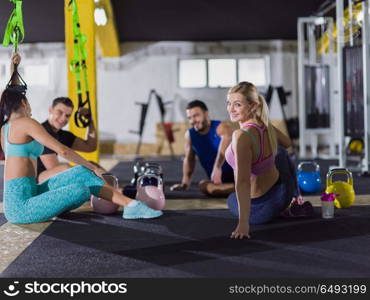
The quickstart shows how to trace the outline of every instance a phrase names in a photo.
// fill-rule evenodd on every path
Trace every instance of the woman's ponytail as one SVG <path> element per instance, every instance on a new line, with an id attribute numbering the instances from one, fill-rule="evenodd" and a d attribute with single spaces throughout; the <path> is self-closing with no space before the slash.
<path id="1" fill-rule="evenodd" d="M 274 155 L 277 153 L 277 140 L 275 130 L 269 119 L 269 109 L 267 103 L 265 99 L 262 95 L 258 94 L 258 99 L 260 103 L 260 109 L 258 117 L 259 117 L 262 122 L 266 127 L 267 128 L 268 136 L 272 151 Z"/>
<path id="2" fill-rule="evenodd" d="M 22 101 L 27 101 L 27 99 L 22 93 L 9 89 L 5 89 L 2 94 L 1 96 L 0 103 L 0 128 L 8 121 L 11 114 L 12 113 L 18 110 L 22 105 Z"/>

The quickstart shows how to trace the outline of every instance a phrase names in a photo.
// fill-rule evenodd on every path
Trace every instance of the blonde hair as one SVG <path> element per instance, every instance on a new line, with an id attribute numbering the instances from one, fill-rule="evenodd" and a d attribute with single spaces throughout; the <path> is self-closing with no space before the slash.
<path id="1" fill-rule="evenodd" d="M 267 104 L 263 96 L 259 94 L 256 87 L 252 83 L 243 81 L 245 82 L 241 82 L 229 89 L 228 94 L 234 93 L 238 93 L 243 95 L 249 104 L 255 103 L 257 105 L 257 109 L 254 117 L 262 122 L 267 128 L 268 136 L 272 151 L 275 155 L 277 152 L 277 140 L 275 130 L 272 124 L 269 119 L 269 109 Z"/>

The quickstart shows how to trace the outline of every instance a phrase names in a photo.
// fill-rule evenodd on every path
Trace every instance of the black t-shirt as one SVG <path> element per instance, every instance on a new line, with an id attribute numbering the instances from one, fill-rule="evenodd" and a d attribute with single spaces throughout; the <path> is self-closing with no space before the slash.
<path id="1" fill-rule="evenodd" d="M 53 131 L 52 127 L 51 126 L 47 120 L 42 124 L 42 125 L 51 136 L 52 136 L 60 142 L 68 147 L 71 147 L 74 142 L 76 138 L 76 136 L 72 133 L 68 131 L 63 130 L 59 130 L 58 132 Z M 39 174 L 46 169 L 42 162 L 41 162 L 40 158 L 38 158 L 37 165 L 37 170 L 38 174 Z M 42 155 L 55 153 L 56 155 L 56 152 L 46 147 L 44 147 L 44 151 L 43 151 Z"/>

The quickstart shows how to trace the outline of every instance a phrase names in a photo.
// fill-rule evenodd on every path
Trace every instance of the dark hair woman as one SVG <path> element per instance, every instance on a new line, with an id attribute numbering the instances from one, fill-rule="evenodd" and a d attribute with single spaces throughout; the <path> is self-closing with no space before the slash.
<path id="1" fill-rule="evenodd" d="M 4 192 L 3 199 L 5 216 L 10 223 L 31 223 L 45 221 L 65 211 L 77 208 L 90 198 L 91 194 L 111 201 L 124 207 L 123 218 L 129 219 L 144 218 L 152 218 L 160 216 L 162 212 L 150 208 L 142 202 L 126 197 L 107 184 L 102 178 L 103 171 L 49 135 L 43 127 L 31 117 L 31 108 L 27 99 L 23 94 L 12 89 L 5 89 L 1 95 L 0 110 L 1 145 L 4 150 L 5 156 L 4 181 Z M 36 183 L 36 167 L 37 158 L 43 151 L 44 146 L 48 147 L 66 159 L 76 164 L 76 166 L 54 176 L 40 184 Z M 20 58 L 19 54 L 13 54 L 12 63 L 19 64 Z"/>

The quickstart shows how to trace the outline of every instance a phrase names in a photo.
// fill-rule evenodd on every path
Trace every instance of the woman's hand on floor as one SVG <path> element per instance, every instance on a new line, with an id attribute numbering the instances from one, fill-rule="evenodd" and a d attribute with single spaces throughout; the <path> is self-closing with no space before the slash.
<path id="1" fill-rule="evenodd" d="M 175 184 L 170 187 L 170 190 L 173 191 L 183 191 L 187 190 L 189 186 L 187 186 L 189 185 L 185 183 L 181 183 L 179 184 Z"/>
<path id="2" fill-rule="evenodd" d="M 232 233 L 230 237 L 230 238 L 237 239 L 250 238 L 249 229 L 249 223 L 247 222 L 242 222 L 245 224 L 240 224 L 239 222 L 236 228 Z"/>
<path id="3" fill-rule="evenodd" d="M 222 169 L 220 168 L 213 168 L 212 174 L 211 175 L 211 179 L 213 183 L 217 185 L 218 184 L 222 184 Z"/>

